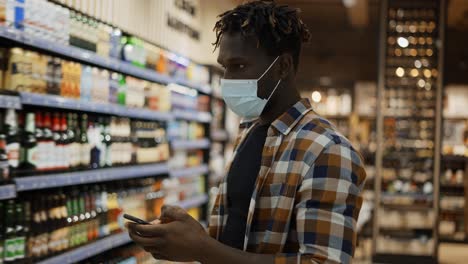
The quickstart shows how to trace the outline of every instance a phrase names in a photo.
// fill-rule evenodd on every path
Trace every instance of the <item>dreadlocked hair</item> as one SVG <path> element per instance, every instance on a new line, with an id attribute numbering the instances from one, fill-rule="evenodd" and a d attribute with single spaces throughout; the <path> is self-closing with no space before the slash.
<path id="1" fill-rule="evenodd" d="M 303 42 L 308 42 L 310 38 L 310 34 L 306 26 L 299 17 L 300 10 L 286 5 L 278 5 L 272 0 L 270 1 L 253 1 L 240 5 L 233 9 L 223 13 L 218 16 L 220 18 L 216 23 L 214 29 L 216 33 L 216 40 L 213 44 L 215 49 L 219 47 L 221 38 L 224 33 L 233 33 L 240 32 L 244 37 L 251 36 L 256 37 L 257 41 L 257 47 L 261 47 L 265 49 L 270 56 L 278 56 L 284 53 L 290 53 L 293 57 L 295 69 L 298 67 L 300 50 Z"/>

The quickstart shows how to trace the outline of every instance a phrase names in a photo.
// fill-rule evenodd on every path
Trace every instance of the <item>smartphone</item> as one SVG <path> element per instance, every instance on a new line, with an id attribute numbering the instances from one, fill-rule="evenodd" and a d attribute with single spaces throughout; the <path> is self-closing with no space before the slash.
<path id="1" fill-rule="evenodd" d="M 124 214 L 123 217 L 128 220 L 129 220 L 138 224 L 145 225 L 150 225 L 150 223 L 146 221 L 136 217 L 128 214 Z"/>

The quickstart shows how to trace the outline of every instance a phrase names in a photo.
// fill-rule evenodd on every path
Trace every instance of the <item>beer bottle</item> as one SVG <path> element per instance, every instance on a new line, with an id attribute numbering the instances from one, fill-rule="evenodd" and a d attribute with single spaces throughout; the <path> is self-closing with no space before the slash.
<path id="1" fill-rule="evenodd" d="M 15 208 L 15 204 L 13 200 L 9 200 L 6 205 L 5 218 L 5 232 L 4 255 L 4 263 L 14 263 L 16 255 L 16 239 Z"/>
<path id="2" fill-rule="evenodd" d="M 68 134 L 68 130 L 66 114 L 64 113 L 63 112 L 61 119 L 61 139 L 60 141 L 62 145 L 62 151 L 64 159 L 64 163 L 65 169 L 69 169 L 70 167 L 70 159 L 71 161 L 70 152 L 70 144 Z"/>
<path id="3" fill-rule="evenodd" d="M 73 169 L 77 169 L 79 165 L 79 141 L 75 140 L 77 139 L 76 130 L 76 114 L 69 113 L 68 116 L 68 128 L 67 132 L 69 141 L 70 159 L 70 168 Z"/>
<path id="4" fill-rule="evenodd" d="M 16 246 L 15 255 L 15 261 L 17 262 L 21 262 L 25 257 L 26 241 L 25 224 L 24 226 L 25 221 L 24 206 L 24 201 L 21 201 L 16 203 L 16 215 L 15 213 L 16 219 L 16 237 L 15 242 Z"/>
<path id="5" fill-rule="evenodd" d="M 13 177 L 17 176 L 17 171 L 19 166 L 20 152 L 19 136 L 18 121 L 15 109 L 8 109 L 5 117 L 6 145 L 7 143 L 6 149 L 9 166 L 10 176 Z"/>
<path id="6" fill-rule="evenodd" d="M 31 237 L 31 200 L 29 195 L 27 200 L 26 198 L 23 205 L 24 206 L 23 211 L 23 219 L 22 223 L 24 231 L 24 244 L 23 242 L 24 248 L 24 263 L 30 263 L 31 258 L 32 260 L 30 239 Z"/>
<path id="7" fill-rule="evenodd" d="M 84 113 L 81 117 L 81 127 L 79 137 L 80 135 L 80 165 L 81 169 L 88 169 L 90 166 L 90 153 L 91 151 L 89 142 L 88 137 L 88 116 Z"/>
<path id="8" fill-rule="evenodd" d="M 47 111 L 44 115 L 43 130 L 43 137 L 44 147 L 43 151 L 46 158 L 40 160 L 43 160 L 45 164 L 44 165 L 45 170 L 49 171 L 50 170 L 55 168 L 56 164 L 54 150 L 55 150 L 55 146 L 53 138 L 51 114 Z"/>
<path id="9" fill-rule="evenodd" d="M 5 136 L 2 132 L 0 135 L 0 185 L 8 183 L 10 181 L 9 168 L 8 160 L 6 150 L 6 141 Z"/>
<path id="10" fill-rule="evenodd" d="M 37 171 L 42 172 L 46 170 L 46 161 L 49 157 L 47 156 L 46 147 L 47 149 L 47 144 L 44 138 L 43 127 L 43 118 L 42 114 L 39 110 L 35 115 L 35 123 L 36 127 L 35 131 L 35 135 L 37 143 L 37 158 L 38 156 L 37 165 Z"/>
<path id="11" fill-rule="evenodd" d="M 98 127 L 98 123 L 89 122 L 88 132 L 89 136 L 91 145 L 91 152 L 90 150 L 91 155 L 90 156 L 91 168 L 95 169 L 100 167 L 100 160 L 101 154 L 100 143 L 100 132 Z"/>
<path id="12" fill-rule="evenodd" d="M 52 159 L 54 160 L 54 170 L 59 170 L 64 169 L 64 159 L 63 146 L 61 142 L 60 120 L 59 113 L 54 113 L 52 132 L 52 135 L 54 143 L 54 148 L 53 155 Z"/>
<path id="13" fill-rule="evenodd" d="M 25 130 L 22 136 L 21 155 L 21 160 L 20 169 L 23 175 L 29 175 L 35 172 L 37 167 L 37 143 L 35 135 L 35 113 L 29 112 L 26 116 L 26 123 Z"/>

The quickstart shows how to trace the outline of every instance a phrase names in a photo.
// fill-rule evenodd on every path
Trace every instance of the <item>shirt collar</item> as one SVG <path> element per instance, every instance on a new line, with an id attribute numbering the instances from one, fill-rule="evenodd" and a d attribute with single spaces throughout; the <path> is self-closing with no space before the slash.
<path id="1" fill-rule="evenodd" d="M 276 128 L 279 132 L 285 135 L 289 134 L 289 133 L 295 126 L 308 112 L 312 111 L 312 107 L 310 102 L 307 98 L 303 98 L 295 104 L 287 111 L 284 113 L 272 123 L 272 126 Z"/>

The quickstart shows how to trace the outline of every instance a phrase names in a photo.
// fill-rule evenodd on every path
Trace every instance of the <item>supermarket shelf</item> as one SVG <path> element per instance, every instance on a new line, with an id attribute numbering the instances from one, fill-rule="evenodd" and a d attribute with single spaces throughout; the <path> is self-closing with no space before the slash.
<path id="1" fill-rule="evenodd" d="M 203 93 L 210 94 L 212 93 L 212 90 L 210 86 L 205 84 L 206 85 L 200 85 L 190 81 L 178 78 L 173 81 L 174 82 L 180 85 L 188 87 L 193 88 Z"/>
<path id="2" fill-rule="evenodd" d="M 47 259 L 38 263 L 39 264 L 56 264 L 75 263 L 89 258 L 102 253 L 109 250 L 129 243 L 132 241 L 129 236 L 127 232 L 126 232 L 110 236 L 89 244 L 78 248 L 60 255 L 53 257 Z M 185 209 L 188 209 L 200 206 L 204 204 L 208 201 L 208 197 L 205 193 L 204 195 L 199 195 L 176 204 Z"/>
<path id="3" fill-rule="evenodd" d="M 433 198 L 434 197 L 430 194 L 412 193 L 382 193 L 382 198 L 385 199 L 389 199 L 403 197 L 412 198 L 416 200 L 432 200 Z"/>
<path id="4" fill-rule="evenodd" d="M 11 184 L 7 185 L 4 185 L 0 186 L 0 200 L 4 200 L 11 199 L 16 197 L 16 192 L 15 185 Z"/>
<path id="5" fill-rule="evenodd" d="M 207 123 L 211 122 L 212 116 L 209 112 L 200 112 L 188 110 L 182 110 L 176 109 L 171 112 L 173 112 L 173 116 L 177 119 L 182 119 L 191 121 L 195 121 L 203 123 Z"/>
<path id="6" fill-rule="evenodd" d="M 462 208 L 442 208 L 441 206 L 440 211 L 442 213 L 453 214 L 457 215 L 461 215 L 465 213 L 464 209 Z"/>
<path id="7" fill-rule="evenodd" d="M 441 188 L 442 192 L 447 191 L 462 191 L 464 189 L 464 185 L 460 184 L 440 184 L 440 190 Z"/>
<path id="8" fill-rule="evenodd" d="M 452 162 L 464 162 L 468 161 L 468 157 L 463 156 L 459 155 L 442 155 L 442 159 L 443 161 Z"/>
<path id="9" fill-rule="evenodd" d="M 170 176 L 174 178 L 186 177 L 191 176 L 196 176 L 208 173 L 209 169 L 207 165 L 205 164 L 203 164 L 203 165 L 181 169 L 171 170 L 170 172 Z"/>
<path id="10" fill-rule="evenodd" d="M 194 140 L 173 140 L 171 143 L 173 149 L 181 150 L 182 149 L 190 150 L 197 149 L 205 149 L 209 148 L 211 143 L 209 139 L 205 138 L 206 139 Z"/>
<path id="11" fill-rule="evenodd" d="M 410 235 L 412 234 L 408 232 L 416 231 L 431 232 L 433 231 L 433 226 L 429 226 L 423 227 L 424 226 L 419 227 L 415 227 L 401 226 L 397 227 L 383 226 L 381 225 L 379 226 L 380 232 L 387 233 L 403 233 L 401 232 L 407 233 L 404 235 Z"/>
<path id="12" fill-rule="evenodd" d="M 185 209 L 189 209 L 198 207 L 203 205 L 208 202 L 208 195 L 206 194 L 201 194 L 196 196 L 177 203 L 177 205 Z"/>
<path id="13" fill-rule="evenodd" d="M 437 263 L 437 259 L 432 256 L 426 255 L 420 255 L 398 254 L 384 254 L 380 253 L 373 256 L 372 263 L 395 263 L 404 264 L 409 263 L 407 264 L 422 263 L 429 264 L 433 263 L 435 264 Z"/>
<path id="14" fill-rule="evenodd" d="M 350 115 L 323 115 L 321 116 L 327 119 L 338 119 L 345 120 L 349 119 Z"/>
<path id="15" fill-rule="evenodd" d="M 172 117 L 170 113 L 166 113 L 154 111 L 147 109 L 130 108 L 128 107 L 118 105 L 85 101 L 81 100 L 64 98 L 59 96 L 28 93 L 20 93 L 21 101 L 24 105 L 30 105 L 56 108 L 89 112 L 98 113 L 121 116 L 142 119 L 163 121 L 170 120 Z"/>
<path id="16" fill-rule="evenodd" d="M 17 191 L 24 191 L 50 188 L 80 184 L 85 184 L 99 182 L 118 180 L 137 178 L 162 174 L 167 174 L 169 171 L 168 167 L 166 163 L 156 164 L 139 165 L 111 168 L 103 169 L 99 169 L 84 171 L 64 173 L 37 176 L 23 177 L 15 179 Z"/>
<path id="17" fill-rule="evenodd" d="M 443 116 L 443 120 L 454 121 L 464 121 L 468 120 L 468 116 Z"/>
<path id="18" fill-rule="evenodd" d="M 93 52 L 76 47 L 64 45 L 38 38 L 34 38 L 20 31 L 13 29 L 4 27 L 0 27 L 0 38 L 2 38 L 56 54 L 64 56 L 102 67 L 108 69 L 151 81 L 166 84 L 171 83 L 175 83 L 193 88 L 205 93 L 211 93 L 211 89 L 208 85 L 203 85 L 187 80 L 173 78 L 159 73 L 153 70 L 138 67 L 126 62 L 113 58 L 101 56 Z"/>
<path id="19" fill-rule="evenodd" d="M 6 95 L 0 95 L 0 108 L 10 108 L 17 109 L 17 110 L 21 109 L 21 105 L 20 98 L 16 96 Z"/>
<path id="20" fill-rule="evenodd" d="M 395 210 L 408 211 L 406 210 L 417 211 L 424 211 L 433 210 L 433 208 L 429 205 L 424 204 L 420 205 L 416 204 L 406 204 L 408 205 L 402 204 L 391 204 L 383 203 L 382 206 L 389 209 Z"/>
<path id="21" fill-rule="evenodd" d="M 227 141 L 229 138 L 227 131 L 223 130 L 213 130 L 211 134 L 211 138 L 213 141 L 224 142 L 222 141 Z"/>
<path id="22" fill-rule="evenodd" d="M 447 237 L 442 237 L 442 235 L 439 239 L 439 243 L 449 243 L 464 244 L 468 244 L 468 239 L 463 240 L 455 239 Z"/>
<path id="23" fill-rule="evenodd" d="M 104 252 L 117 247 L 127 244 L 131 242 L 131 240 L 127 232 L 126 232 L 110 236 L 89 244 L 75 249 L 65 253 L 45 260 L 38 263 L 39 264 L 57 264 L 72 263 L 76 263 Z"/>

